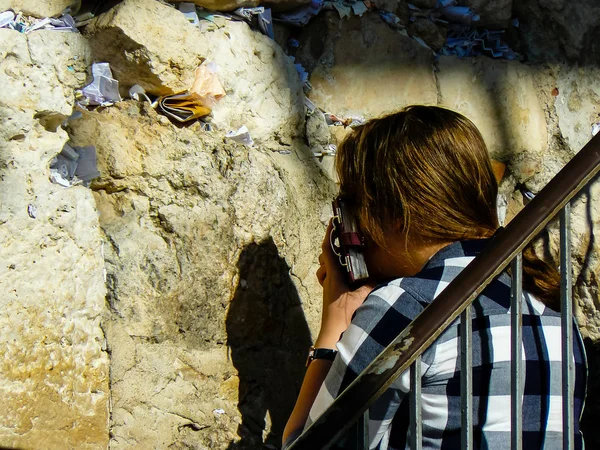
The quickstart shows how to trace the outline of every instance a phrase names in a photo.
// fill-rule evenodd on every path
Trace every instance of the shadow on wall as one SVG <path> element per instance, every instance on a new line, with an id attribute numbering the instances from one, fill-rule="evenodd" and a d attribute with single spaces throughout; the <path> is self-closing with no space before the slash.
<path id="1" fill-rule="evenodd" d="M 243 419 L 237 430 L 241 440 L 230 444 L 229 449 L 252 449 L 280 447 L 283 429 L 293 407 L 304 375 L 306 354 L 311 342 L 310 332 L 301 305 L 301 301 L 289 274 L 289 267 L 279 255 L 273 240 L 269 239 L 258 244 L 252 243 L 243 250 L 238 263 L 240 279 L 226 318 L 227 341 L 233 363 L 239 374 L 239 386 L 238 407 Z M 271 421 L 270 432 L 263 442 L 263 435 L 267 427 L 267 413 Z"/>
<path id="2" fill-rule="evenodd" d="M 600 449 L 600 437 L 597 431 L 598 427 L 597 420 L 600 415 L 600 404 L 596 401 L 600 396 L 600 379 L 592 375 L 600 373 L 600 342 L 593 342 L 587 337 L 584 341 L 588 362 L 588 371 L 589 375 L 587 389 L 587 395 L 586 402 L 581 423 L 581 430 L 583 434 L 586 448 L 593 449 Z"/>

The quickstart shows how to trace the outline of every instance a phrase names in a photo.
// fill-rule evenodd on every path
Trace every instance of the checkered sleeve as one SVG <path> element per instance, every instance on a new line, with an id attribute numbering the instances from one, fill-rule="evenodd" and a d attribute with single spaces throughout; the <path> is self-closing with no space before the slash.
<path id="1" fill-rule="evenodd" d="M 310 411 L 306 427 L 313 423 L 356 378 L 373 361 L 473 259 L 486 246 L 486 239 L 455 243 L 437 252 L 417 276 L 397 279 L 374 290 L 356 312 L 350 325 L 337 345 L 339 351 Z M 505 273 L 489 284 L 472 305 L 472 398 L 474 443 L 477 448 L 509 448 L 511 436 L 510 408 L 511 382 L 511 278 Z M 547 307 L 533 296 L 525 292 L 522 299 L 522 344 L 521 351 L 522 369 L 520 375 L 523 388 L 523 448 L 562 449 L 562 393 L 561 314 Z M 448 326 L 421 356 L 422 388 L 421 394 L 423 449 L 459 448 L 461 440 L 461 393 L 460 332 L 458 319 Z M 409 374 L 405 371 L 369 409 L 369 448 L 379 450 L 404 449 L 409 435 L 408 423 L 410 414 L 406 395 L 409 391 Z M 575 450 L 585 448 L 579 428 L 579 420 L 585 399 L 587 374 L 584 346 L 575 326 L 573 341 L 575 373 Z M 336 448 L 345 448 L 347 444 L 340 442 Z"/>
<path id="2" fill-rule="evenodd" d="M 315 421 L 331 404 L 336 397 L 353 382 L 356 378 L 397 336 L 424 308 L 424 304 L 402 288 L 400 279 L 374 290 L 356 312 L 350 325 L 337 345 L 338 353 L 312 407 L 306 427 Z M 369 434 L 370 448 L 386 448 L 393 418 L 404 396 L 409 390 L 409 376 L 407 371 L 378 399 L 370 409 Z M 426 362 L 423 362 L 423 371 L 428 367 Z"/>

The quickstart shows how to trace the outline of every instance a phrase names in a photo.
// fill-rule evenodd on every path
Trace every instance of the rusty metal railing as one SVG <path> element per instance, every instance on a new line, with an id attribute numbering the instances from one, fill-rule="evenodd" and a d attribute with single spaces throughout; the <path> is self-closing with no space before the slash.
<path id="1" fill-rule="evenodd" d="M 519 380 L 521 369 L 521 318 L 520 303 L 522 288 L 521 270 L 523 250 L 560 211 L 561 255 L 561 280 L 563 387 L 563 449 L 573 449 L 573 397 L 574 369 L 572 343 L 571 275 L 569 202 L 600 170 L 600 133 L 590 141 L 507 226 L 477 258 L 463 270 L 433 302 L 363 371 L 317 420 L 290 446 L 289 450 L 327 449 L 345 435 L 360 418 L 361 429 L 366 430 L 367 417 L 362 416 L 373 402 L 406 370 L 411 370 L 411 406 L 410 445 L 413 450 L 421 449 L 420 398 L 420 364 L 413 364 L 453 321 L 461 316 L 461 336 L 471 337 L 470 305 L 492 280 L 512 263 L 511 334 L 511 448 L 521 450 L 521 404 L 522 386 Z M 461 339 L 461 370 L 462 448 L 468 450 L 473 448 L 473 425 L 471 415 L 471 369 L 470 365 L 471 347 L 468 339 Z M 359 449 L 369 448 L 364 435 Z"/>

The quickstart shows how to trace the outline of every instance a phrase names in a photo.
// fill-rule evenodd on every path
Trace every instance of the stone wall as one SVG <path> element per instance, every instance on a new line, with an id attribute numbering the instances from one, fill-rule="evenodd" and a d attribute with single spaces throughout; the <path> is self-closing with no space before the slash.
<path id="1" fill-rule="evenodd" d="M 104 448 L 108 445 L 109 405 L 109 361 L 101 323 L 106 319 L 103 244 L 96 205 L 91 190 L 84 188 L 65 189 L 49 182 L 49 162 L 62 148 L 68 137 L 66 132 L 52 124 L 70 115 L 73 107 L 73 90 L 84 81 L 91 58 L 85 39 L 79 35 L 42 31 L 27 36 L 11 30 L 0 29 L 0 120 L 2 124 L 0 135 L 0 289 L 3 294 L 0 300 L 0 395 L 4 410 L 0 417 L 0 446 L 14 448 L 67 448 Z"/>
<path id="2" fill-rule="evenodd" d="M 314 275 L 322 235 L 335 189 L 330 157 L 314 158 L 348 133 L 348 128 L 327 125 L 320 111 L 306 119 L 305 94 L 295 67 L 279 45 L 242 22 L 215 18 L 215 25 L 199 31 L 175 9 L 156 0 L 126 0 L 92 21 L 81 34 L 39 30 L 26 35 L 0 28 L 0 211 L 2 312 L 0 316 L 0 397 L 8 407 L 0 422 L 0 448 L 106 448 L 237 449 L 276 448 L 303 375 L 306 350 L 319 326 L 320 290 Z M 508 165 L 500 196 L 508 220 L 524 206 L 523 190 L 537 193 L 591 137 L 591 125 L 600 121 L 600 66 L 592 58 L 597 48 L 585 38 L 571 40 L 585 60 L 572 60 L 567 35 L 553 51 L 544 46 L 546 20 L 564 26 L 554 9 L 542 9 L 539 0 L 526 0 L 513 9 L 521 15 L 520 44 L 527 62 L 444 56 L 438 57 L 409 36 L 387 26 L 375 11 L 341 21 L 336 11 L 323 12 L 302 29 L 277 29 L 278 43 L 291 34 L 300 42 L 295 57 L 311 74 L 308 96 L 321 110 L 343 117 L 370 118 L 412 103 L 441 104 L 464 112 L 481 129 L 492 156 Z M 573 203 L 575 286 L 579 320 L 590 351 L 592 374 L 597 374 L 600 325 L 598 245 L 594 236 L 600 224 L 599 183 L 593 183 Z M 129 87 L 138 83 L 154 96 L 188 88 L 195 68 L 203 60 L 216 62 L 227 96 L 215 106 L 209 133 L 199 123 L 175 124 L 146 103 L 126 98 Z M 68 140 L 74 145 L 95 145 L 101 177 L 87 187 L 64 188 L 49 181 L 49 163 Z M 60 125 L 74 110 L 74 90 L 90 82 L 89 67 L 93 61 L 108 61 L 126 99 L 110 107 L 80 109 L 82 118 Z M 488 2 L 481 16 L 490 27 L 504 27 L 510 16 L 511 1 Z M 585 421 L 587 445 L 594 449 L 600 437 L 592 428 L 599 388 L 593 377 Z M 251 148 L 224 138 L 226 132 L 246 124 L 256 144 Z M 373 3 L 408 20 L 406 1 L 387 0 Z M 556 224 L 543 233 L 549 259 L 556 258 Z M 0 5 L 44 16 L 50 12 L 14 2 Z M 235 0 L 220 3 L 225 10 L 241 3 Z M 428 0 L 415 2 L 422 8 L 430 7 Z M 481 2 L 461 2 L 476 8 Z"/>

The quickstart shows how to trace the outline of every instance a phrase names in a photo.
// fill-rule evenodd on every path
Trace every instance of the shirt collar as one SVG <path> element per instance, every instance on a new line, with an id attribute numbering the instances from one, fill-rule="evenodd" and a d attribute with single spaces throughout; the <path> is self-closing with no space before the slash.
<path id="1" fill-rule="evenodd" d="M 492 238 L 485 238 L 479 239 L 458 241 L 450 244 L 444 247 L 434 254 L 421 270 L 425 270 L 445 265 L 444 264 L 445 260 L 456 258 L 470 257 L 474 258 L 491 242 Z"/>

